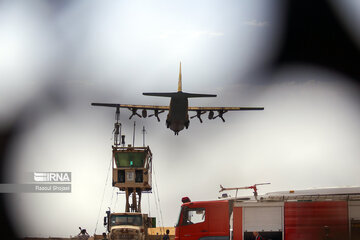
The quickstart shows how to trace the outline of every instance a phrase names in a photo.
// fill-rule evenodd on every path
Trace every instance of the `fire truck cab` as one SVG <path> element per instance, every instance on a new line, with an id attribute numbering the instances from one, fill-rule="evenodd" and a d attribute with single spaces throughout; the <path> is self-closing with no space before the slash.
<path id="1" fill-rule="evenodd" d="M 265 194 L 256 200 L 250 197 L 242 198 L 208 201 L 191 202 L 190 199 L 182 204 L 179 219 L 176 227 L 175 240 L 250 240 L 254 239 L 253 232 L 258 232 L 264 239 L 281 240 L 320 240 L 327 239 L 360 240 L 360 188 L 338 188 L 336 189 L 306 190 L 281 192 Z"/>
<path id="2" fill-rule="evenodd" d="M 179 220 L 176 227 L 175 239 L 178 240 L 182 239 L 191 240 L 202 239 L 209 236 L 216 237 L 216 239 L 229 239 L 229 225 L 227 220 L 229 220 L 229 200 L 223 200 L 221 201 L 195 202 L 191 202 L 183 204 L 181 208 Z"/>

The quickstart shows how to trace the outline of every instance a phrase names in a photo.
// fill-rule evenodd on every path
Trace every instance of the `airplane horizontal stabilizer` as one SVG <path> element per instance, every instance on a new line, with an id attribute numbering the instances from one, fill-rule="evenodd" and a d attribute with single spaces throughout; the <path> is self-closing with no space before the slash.
<path id="1" fill-rule="evenodd" d="M 212 94 L 205 94 L 189 93 L 185 93 L 184 91 L 184 95 L 188 98 L 192 98 L 205 97 L 215 97 L 218 95 Z"/>
<path id="2" fill-rule="evenodd" d="M 143 93 L 143 95 L 151 96 L 166 97 L 172 97 L 177 95 L 177 92 L 161 92 L 163 93 L 157 92 L 151 92 L 149 93 Z"/>
<path id="3" fill-rule="evenodd" d="M 120 107 L 120 104 L 105 103 L 91 103 L 92 106 L 96 106 L 111 107 Z"/>

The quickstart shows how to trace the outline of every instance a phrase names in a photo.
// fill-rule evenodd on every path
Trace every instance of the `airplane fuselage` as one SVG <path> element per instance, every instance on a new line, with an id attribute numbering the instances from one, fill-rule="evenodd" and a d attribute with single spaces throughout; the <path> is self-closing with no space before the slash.
<path id="1" fill-rule="evenodd" d="M 183 130 L 185 126 L 187 127 L 189 126 L 188 105 L 188 98 L 181 92 L 177 92 L 177 94 L 176 95 L 171 97 L 169 111 L 166 122 L 168 128 L 169 128 L 177 134 L 179 131 Z"/>

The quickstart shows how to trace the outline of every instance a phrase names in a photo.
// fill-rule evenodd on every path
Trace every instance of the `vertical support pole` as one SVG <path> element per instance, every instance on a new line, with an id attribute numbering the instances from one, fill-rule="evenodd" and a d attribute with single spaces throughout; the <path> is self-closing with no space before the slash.
<path id="1" fill-rule="evenodd" d="M 138 200 L 137 204 L 138 206 L 137 205 L 138 212 L 141 212 L 141 198 L 142 192 L 140 188 L 138 191 Z"/>
<path id="2" fill-rule="evenodd" d="M 114 186 L 114 167 L 115 157 L 114 150 L 114 146 L 111 148 L 113 148 L 113 152 L 111 160 L 112 164 L 111 162 L 112 168 L 112 186 Z"/>
<path id="3" fill-rule="evenodd" d="M 121 133 L 121 123 L 116 122 L 114 125 L 114 144 L 115 146 L 119 146 L 120 145 L 119 136 Z"/>
<path id="4" fill-rule="evenodd" d="M 115 118 L 116 122 L 114 125 L 114 145 L 117 146 L 120 144 L 119 141 L 119 135 L 121 135 L 121 123 L 119 123 L 120 115 L 120 108 L 118 105 L 116 108 Z"/>
<path id="5" fill-rule="evenodd" d="M 143 147 L 145 147 L 145 135 L 146 133 L 145 126 L 143 126 L 143 131 L 142 129 L 143 137 Z"/>
<path id="6" fill-rule="evenodd" d="M 133 147 L 135 147 L 135 131 L 136 123 L 134 120 L 134 124 L 133 135 Z"/>
<path id="7" fill-rule="evenodd" d="M 126 203 L 125 212 L 130 212 L 129 195 L 130 196 L 129 190 L 130 189 L 126 188 Z"/>
<path id="8" fill-rule="evenodd" d="M 137 212 L 137 208 L 136 193 L 136 189 L 133 189 L 132 196 L 132 212 Z"/>
<path id="9" fill-rule="evenodd" d="M 118 122 L 120 118 L 120 107 L 118 106 L 117 105 L 116 110 L 115 120 Z"/>

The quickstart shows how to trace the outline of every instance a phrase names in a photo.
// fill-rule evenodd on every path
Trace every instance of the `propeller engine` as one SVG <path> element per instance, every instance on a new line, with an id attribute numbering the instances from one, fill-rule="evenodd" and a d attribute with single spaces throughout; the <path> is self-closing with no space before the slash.
<path id="1" fill-rule="evenodd" d="M 208 118 L 209 119 L 211 120 L 214 119 L 214 112 L 213 111 L 209 111 Z"/>
<path id="2" fill-rule="evenodd" d="M 218 113 L 219 114 L 212 119 L 214 119 L 218 117 L 222 119 L 223 122 L 225 122 L 225 119 L 223 118 L 223 114 L 227 112 L 227 110 L 219 110 Z"/>
<path id="3" fill-rule="evenodd" d="M 158 111 L 160 110 L 156 109 L 154 110 L 154 114 L 150 114 L 149 117 L 155 116 L 157 119 L 159 123 L 160 121 L 160 119 L 158 115 L 161 113 L 165 112 L 165 110 Z"/>
<path id="4" fill-rule="evenodd" d="M 130 110 L 132 111 L 132 115 L 128 118 L 131 119 L 134 115 L 135 117 L 135 115 L 140 117 L 141 119 L 141 115 L 137 113 L 137 110 L 139 109 L 135 108 L 131 108 Z"/>
<path id="5" fill-rule="evenodd" d="M 205 111 L 197 110 L 197 112 L 196 110 L 197 114 L 193 116 L 191 116 L 191 120 L 192 119 L 196 117 L 199 119 L 200 123 L 204 123 L 203 122 L 201 118 L 201 115 L 207 112 Z"/>

